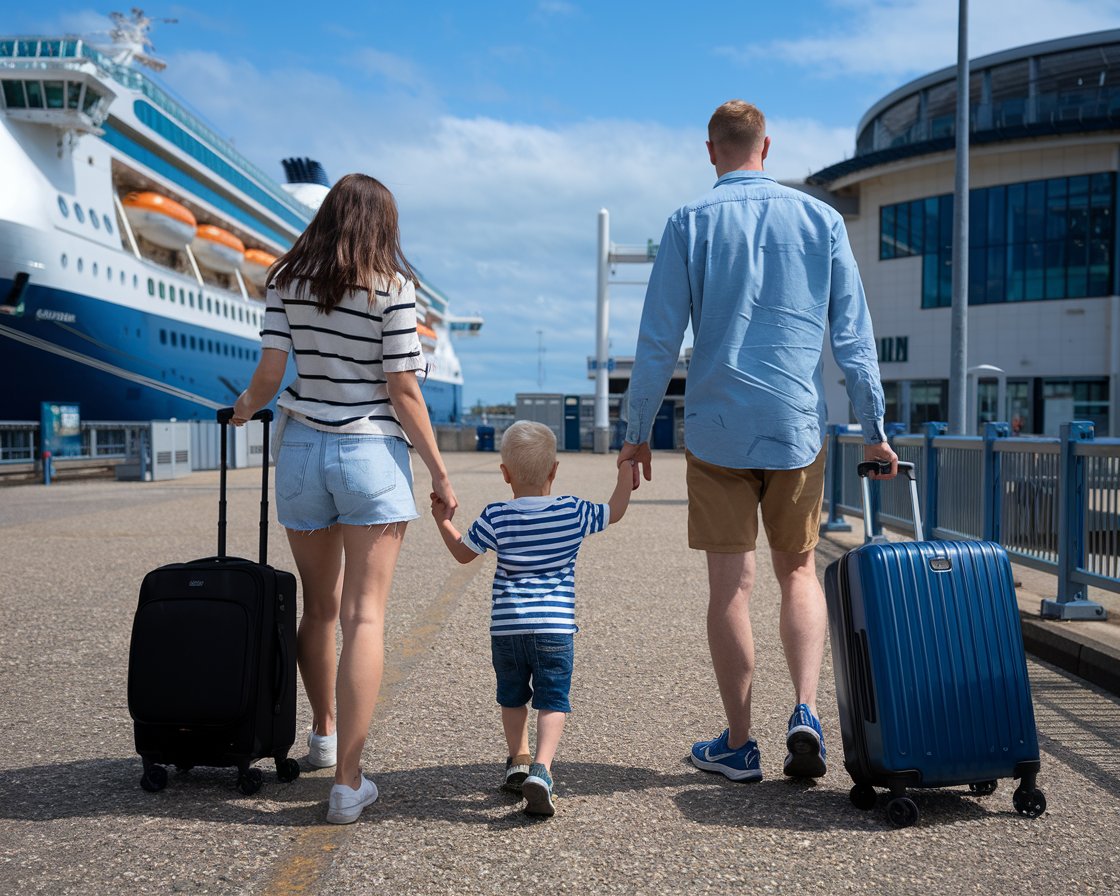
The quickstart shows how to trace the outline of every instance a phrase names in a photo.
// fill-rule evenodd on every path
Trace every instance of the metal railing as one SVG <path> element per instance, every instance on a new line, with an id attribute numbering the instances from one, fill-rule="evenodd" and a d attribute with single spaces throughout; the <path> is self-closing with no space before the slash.
<path id="1" fill-rule="evenodd" d="M 987 423 L 983 437 L 945 436 L 945 423 L 926 423 L 924 433 L 892 434 L 890 440 L 899 458 L 917 464 L 920 505 L 927 539 L 980 539 L 1000 542 L 1014 561 L 1057 574 L 1056 598 L 1042 602 L 1042 615 L 1066 619 L 1103 619 L 1106 615 L 1102 606 L 1086 598 L 1088 586 L 1120 593 L 1120 439 L 1095 439 L 1092 423 L 1077 421 L 1062 426 L 1060 438 L 1012 438 L 1007 423 Z M 863 437 L 846 426 L 829 426 L 829 453 L 824 506 L 829 515 L 821 531 L 850 530 L 842 514 L 863 515 L 861 488 L 855 469 L 862 457 Z M 880 534 L 884 526 L 911 534 L 914 519 L 905 490 L 872 482 L 870 516 L 872 534 Z"/>
<path id="2" fill-rule="evenodd" d="M 81 448 L 80 453 L 59 458 L 68 461 L 87 461 L 123 459 L 134 451 L 139 430 L 150 424 L 130 421 L 83 421 L 81 425 Z M 7 465 L 40 464 L 42 460 L 39 435 L 40 425 L 37 421 L 14 421 L 0 423 L 0 472 Z"/>

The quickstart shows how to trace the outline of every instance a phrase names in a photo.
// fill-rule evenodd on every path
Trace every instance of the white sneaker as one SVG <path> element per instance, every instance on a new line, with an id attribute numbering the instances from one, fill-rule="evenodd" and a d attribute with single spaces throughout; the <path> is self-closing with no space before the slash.
<path id="1" fill-rule="evenodd" d="M 336 765 L 337 745 L 337 733 L 329 735 L 318 735 L 312 729 L 308 736 L 308 761 L 311 766 L 317 768 L 328 768 Z"/>
<path id="2" fill-rule="evenodd" d="M 363 776 L 361 786 L 356 791 L 347 785 L 333 784 L 330 794 L 328 811 L 326 818 L 327 822 L 335 824 L 347 824 L 356 821 L 365 807 L 375 802 L 378 797 L 378 789 L 373 781 Z"/>

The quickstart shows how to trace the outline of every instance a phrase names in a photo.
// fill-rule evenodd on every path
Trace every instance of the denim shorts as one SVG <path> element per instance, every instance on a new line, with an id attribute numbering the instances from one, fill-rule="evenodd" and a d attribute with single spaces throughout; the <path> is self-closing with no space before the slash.
<path id="1" fill-rule="evenodd" d="M 275 463 L 277 519 L 287 528 L 302 531 L 325 529 L 337 523 L 367 526 L 412 520 L 418 516 L 412 491 L 411 463 L 407 444 L 403 439 L 389 435 L 332 433 L 311 428 L 293 419 L 287 419 Z"/>
<path id="2" fill-rule="evenodd" d="M 574 638 L 572 634 L 515 634 L 511 635 L 491 636 L 492 658 L 497 680 L 497 702 L 503 707 L 514 708 L 523 706 L 531 701 L 533 709 L 572 712 L 569 698 L 574 656 Z"/>

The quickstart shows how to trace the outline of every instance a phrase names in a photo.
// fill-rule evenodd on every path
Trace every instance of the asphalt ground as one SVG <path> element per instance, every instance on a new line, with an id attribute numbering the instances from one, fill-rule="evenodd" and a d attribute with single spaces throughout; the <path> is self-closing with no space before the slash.
<path id="1" fill-rule="evenodd" d="M 516 799 L 498 791 L 505 750 L 494 698 L 487 629 L 492 557 L 461 567 L 449 557 L 427 515 L 410 525 L 388 610 L 386 678 L 364 760 L 382 795 L 354 826 L 334 827 L 323 821 L 332 772 L 308 769 L 303 741 L 310 713 L 301 693 L 296 755 L 305 770 L 295 783 L 279 784 L 265 762 L 265 787 L 249 798 L 237 792 L 230 768 L 172 772 L 165 791 L 144 793 L 126 703 L 127 648 L 139 582 L 150 567 L 214 553 L 217 474 L 203 473 L 164 483 L 87 482 L 13 486 L 0 493 L 0 894 L 360 894 L 651 893 L 1114 894 L 1120 892 L 1120 700 L 1054 666 L 1030 659 L 1048 812 L 1032 821 L 1014 813 L 1009 780 L 988 798 L 960 789 L 914 792 L 923 818 L 915 828 L 892 829 L 882 799 L 868 814 L 851 806 L 842 756 L 830 658 L 826 657 L 819 705 L 831 759 L 828 775 L 814 785 L 783 779 L 784 729 L 794 700 L 778 638 L 778 592 L 763 550 L 752 615 L 758 646 L 754 717 L 766 780 L 745 786 L 693 769 L 685 758 L 692 741 L 717 735 L 724 723 L 705 641 L 706 579 L 703 556 L 686 548 L 683 456 L 656 455 L 653 482 L 641 484 L 625 520 L 585 543 L 579 562 L 574 707 L 555 764 L 558 814 L 546 822 L 525 817 Z M 506 494 L 494 453 L 447 454 L 465 526 L 487 501 Z M 254 556 L 259 472 L 231 472 L 230 552 Z M 605 501 L 613 483 L 613 458 L 563 455 L 556 490 Z M 282 529 L 272 527 L 269 554 L 275 566 L 293 568 Z M 844 550 L 843 538 L 822 543 L 820 567 Z"/>

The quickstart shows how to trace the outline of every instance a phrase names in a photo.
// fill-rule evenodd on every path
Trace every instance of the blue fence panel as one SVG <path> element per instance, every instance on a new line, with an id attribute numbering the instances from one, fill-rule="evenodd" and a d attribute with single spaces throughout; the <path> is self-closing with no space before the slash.
<path id="1" fill-rule="evenodd" d="M 1058 444 L 1052 439 L 1017 438 L 1001 440 L 997 447 L 1001 460 L 1001 542 L 1013 557 L 1034 566 L 1051 567 L 1058 561 L 1058 488 L 1060 476 L 1060 453 Z"/>
<path id="2" fill-rule="evenodd" d="M 935 440 L 938 447 L 938 529 L 929 535 L 944 538 L 983 538 L 983 504 L 981 498 L 983 486 L 983 441 L 976 437 L 942 436 Z"/>
<path id="3" fill-rule="evenodd" d="M 1083 457 L 1086 467 L 1085 509 L 1086 555 L 1084 570 L 1090 574 L 1112 579 L 1120 579 L 1120 440 L 1100 440 L 1077 446 L 1077 454 Z"/>

